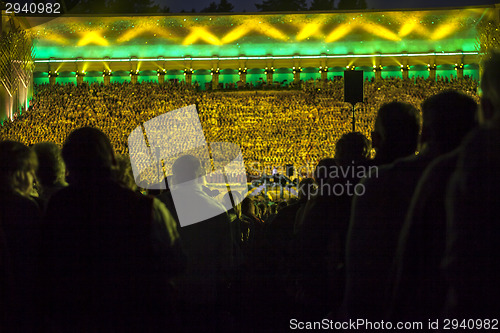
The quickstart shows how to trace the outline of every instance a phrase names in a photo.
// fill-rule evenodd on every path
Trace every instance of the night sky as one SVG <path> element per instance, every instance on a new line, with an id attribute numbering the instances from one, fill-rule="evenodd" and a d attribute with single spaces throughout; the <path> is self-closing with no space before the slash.
<path id="1" fill-rule="evenodd" d="M 495 4 L 500 2 L 499 0 L 366 0 L 369 9 L 386 9 L 409 8 L 422 8 L 445 7 L 474 6 Z M 169 7 L 171 12 L 179 12 L 183 9 L 189 13 L 193 7 L 198 12 L 209 5 L 210 2 L 214 1 L 217 3 L 221 0 L 156 0 L 160 5 Z M 229 0 L 234 6 L 233 12 L 255 12 L 256 10 L 255 3 L 261 3 L 263 0 Z M 313 0 L 307 0 L 309 4 Z M 339 0 L 334 1 L 337 4 Z"/>

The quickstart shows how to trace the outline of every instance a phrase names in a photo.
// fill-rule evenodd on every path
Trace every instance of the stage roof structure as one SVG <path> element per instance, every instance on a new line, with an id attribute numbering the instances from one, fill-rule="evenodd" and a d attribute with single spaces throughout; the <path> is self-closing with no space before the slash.
<path id="1" fill-rule="evenodd" d="M 416 10 L 306 12 L 292 13 L 210 14 L 172 14 L 160 16 L 63 16 L 55 18 L 25 17 L 29 33 L 33 40 L 35 53 L 35 72 L 62 71 L 102 71 L 107 69 L 127 71 L 134 69 L 145 70 L 165 69 L 169 70 L 226 68 L 307 67 L 384 66 L 471 63 L 478 63 L 477 26 L 481 21 L 498 19 L 498 9 L 494 6 Z"/>

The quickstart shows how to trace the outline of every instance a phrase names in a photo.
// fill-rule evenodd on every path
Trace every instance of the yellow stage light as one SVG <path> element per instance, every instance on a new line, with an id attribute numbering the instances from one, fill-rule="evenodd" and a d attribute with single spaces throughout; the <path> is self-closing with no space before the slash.
<path id="1" fill-rule="evenodd" d="M 337 40 L 343 37 L 349 33 L 352 29 L 352 26 L 347 24 L 342 24 L 336 28 L 326 37 L 325 42 L 329 43 Z"/>
<path id="2" fill-rule="evenodd" d="M 191 28 L 191 32 L 185 39 L 183 43 L 183 45 L 189 45 L 194 43 L 198 40 L 200 39 L 210 44 L 215 45 L 221 45 L 221 41 L 214 35 L 206 29 L 202 27 L 194 27 L 196 28 Z"/>
<path id="3" fill-rule="evenodd" d="M 392 18 L 400 24 L 401 24 L 398 34 L 399 37 L 404 37 L 408 35 L 413 32 L 425 37 L 426 39 L 430 33 L 424 26 L 420 24 L 424 16 L 424 13 L 412 12 L 411 14 L 406 11 L 403 16 L 401 12 L 393 12 Z"/>
<path id="4" fill-rule="evenodd" d="M 237 27 L 231 31 L 225 36 L 221 39 L 222 44 L 226 44 L 234 41 L 239 39 L 251 31 L 251 27 L 247 25 L 243 25 Z"/>
<path id="5" fill-rule="evenodd" d="M 446 37 L 452 33 L 458 30 L 459 25 L 458 22 L 453 22 L 451 23 L 447 23 L 440 26 L 431 34 L 430 39 L 433 40 L 438 40 L 442 39 Z"/>
<path id="6" fill-rule="evenodd" d="M 254 28 L 252 29 L 262 34 L 275 39 L 279 39 L 285 41 L 289 39 L 287 35 L 282 32 L 274 27 L 270 24 L 261 21 L 253 20 L 249 20 L 245 23 L 250 25 Z"/>
<path id="7" fill-rule="evenodd" d="M 148 25 L 143 27 L 127 30 L 124 34 L 117 39 L 117 42 L 120 43 L 127 42 L 136 37 L 142 34 L 147 33 L 152 33 L 155 37 L 158 35 L 166 39 L 177 39 L 177 36 L 174 35 L 166 29 L 160 28 L 157 26 Z"/>
<path id="8" fill-rule="evenodd" d="M 412 20 L 403 24 L 400 29 L 398 33 L 398 36 L 403 37 L 407 36 L 409 34 L 414 30 L 417 25 L 417 21 L 416 20 Z"/>
<path id="9" fill-rule="evenodd" d="M 138 28 L 134 29 L 126 30 L 126 32 L 116 40 L 118 41 L 116 42 L 120 43 L 128 41 L 144 32 L 147 29 L 141 28 Z"/>
<path id="10" fill-rule="evenodd" d="M 108 40 L 107 40 L 101 36 L 99 32 L 95 31 L 91 31 L 83 34 L 82 38 L 78 41 L 77 46 L 82 46 L 90 44 L 95 44 L 103 46 L 108 46 L 109 44 Z"/>
<path id="11" fill-rule="evenodd" d="M 395 34 L 395 33 L 388 29 L 380 25 L 376 24 L 372 22 L 368 22 L 360 25 L 364 30 L 380 37 L 391 40 L 395 41 L 399 41 L 402 39 Z"/>
<path id="12" fill-rule="evenodd" d="M 47 33 L 44 37 L 44 39 L 53 41 L 61 45 L 66 45 L 70 44 L 69 40 L 55 33 Z"/>
<path id="13" fill-rule="evenodd" d="M 320 29 L 321 25 L 316 23 L 310 23 L 303 26 L 303 27 L 297 36 L 296 39 L 299 41 L 303 40 L 311 36 L 316 34 Z"/>

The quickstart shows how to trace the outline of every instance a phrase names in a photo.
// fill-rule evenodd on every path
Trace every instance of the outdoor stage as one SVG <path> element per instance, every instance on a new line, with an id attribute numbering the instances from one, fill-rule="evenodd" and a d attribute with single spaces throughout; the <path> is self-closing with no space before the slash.
<path id="1" fill-rule="evenodd" d="M 26 18 L 24 22 L 34 43 L 35 55 L 35 83 L 49 82 L 49 73 L 58 72 L 57 82 L 76 82 L 77 73 L 86 82 L 103 82 L 106 75 L 111 71 L 110 81 L 146 80 L 171 79 L 198 81 L 202 87 L 216 76 L 219 83 L 236 82 L 244 78 L 245 82 L 271 81 L 293 81 L 298 75 L 302 80 L 328 78 L 341 75 L 346 66 L 362 69 L 368 77 L 373 77 L 379 70 L 382 77 L 402 76 L 407 69 L 409 76 L 429 76 L 429 68 L 436 70 L 439 76 L 454 75 L 456 65 L 463 64 L 463 74 L 478 78 L 478 28 L 482 22 L 493 21 L 498 18 L 498 9 L 493 6 L 429 10 L 355 11 L 316 12 L 272 14 L 262 13 L 240 14 L 171 14 L 167 16 L 90 17 Z"/>

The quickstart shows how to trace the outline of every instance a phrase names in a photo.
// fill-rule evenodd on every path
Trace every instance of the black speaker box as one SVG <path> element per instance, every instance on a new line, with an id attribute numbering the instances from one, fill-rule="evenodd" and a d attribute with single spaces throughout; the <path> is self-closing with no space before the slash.
<path id="1" fill-rule="evenodd" d="M 357 102 L 363 102 L 363 71 L 359 70 L 345 70 L 344 73 L 344 101 L 350 103 L 354 106 Z"/>

